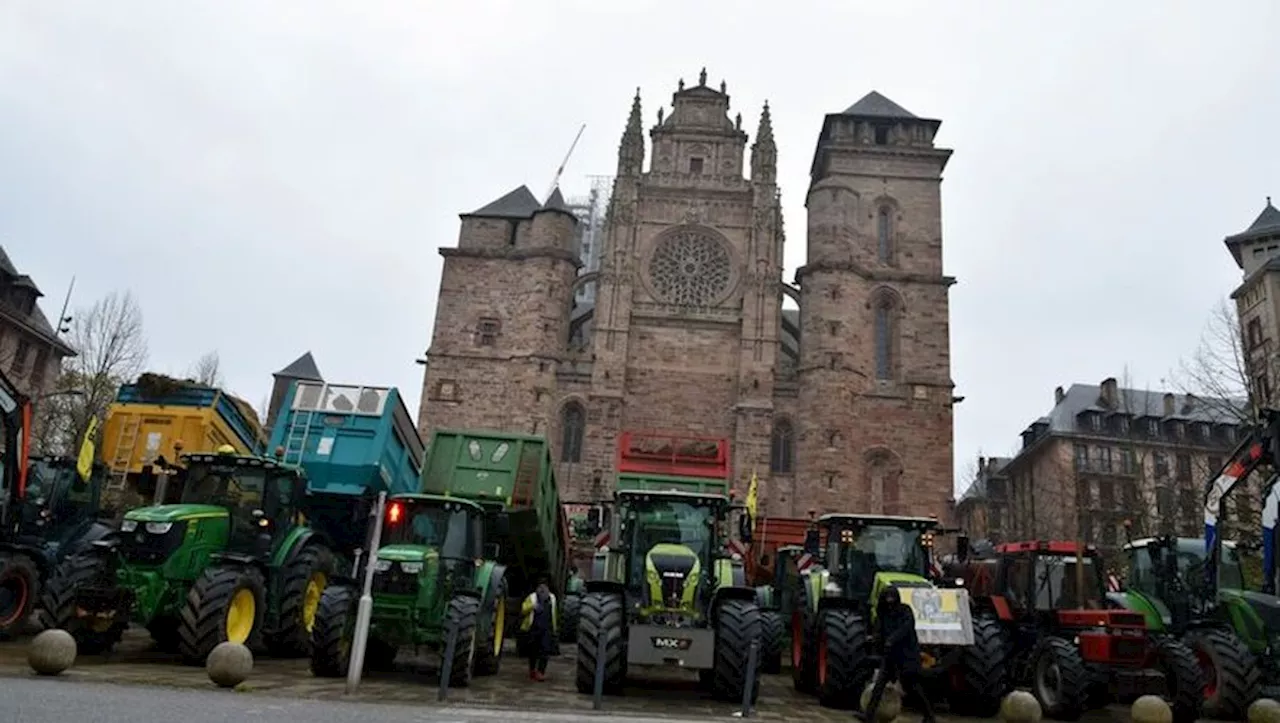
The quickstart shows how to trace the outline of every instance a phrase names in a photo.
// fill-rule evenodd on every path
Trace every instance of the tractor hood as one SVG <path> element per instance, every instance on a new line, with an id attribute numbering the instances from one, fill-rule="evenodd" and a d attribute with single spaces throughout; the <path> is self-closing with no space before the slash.
<path id="1" fill-rule="evenodd" d="M 1219 592 L 1224 597 L 1236 597 L 1248 605 L 1259 617 L 1265 631 L 1273 635 L 1280 633 L 1280 597 L 1269 595 L 1254 591 L 1223 590 Z"/>
<path id="2" fill-rule="evenodd" d="M 696 553 L 685 545 L 661 543 L 650 549 L 645 558 L 648 606 L 654 608 L 674 610 L 691 613 L 695 611 L 697 589 L 700 581 L 701 565 Z"/>
<path id="3" fill-rule="evenodd" d="M 228 517 L 229 513 L 226 508 L 212 505 L 192 504 L 173 504 L 140 508 L 125 513 L 124 519 L 139 522 L 172 522 L 200 518 Z"/>
<path id="4" fill-rule="evenodd" d="M 377 559 L 398 562 L 418 562 L 438 556 L 438 552 L 435 548 L 423 545 L 407 544 L 395 544 L 382 547 L 377 552 Z"/>

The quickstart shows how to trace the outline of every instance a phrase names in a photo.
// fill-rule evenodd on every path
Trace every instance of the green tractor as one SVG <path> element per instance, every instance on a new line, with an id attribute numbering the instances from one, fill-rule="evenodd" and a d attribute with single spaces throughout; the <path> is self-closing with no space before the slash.
<path id="1" fill-rule="evenodd" d="M 761 620 L 755 591 L 746 585 L 744 567 L 726 548 L 739 544 L 729 537 L 730 498 L 718 493 L 634 489 L 617 491 L 611 512 L 610 529 L 598 535 L 595 568 L 582 597 L 578 634 L 576 685 L 579 693 L 593 693 L 597 661 L 604 657 L 604 692 L 620 694 L 630 670 L 638 666 L 670 666 L 699 672 L 700 682 L 721 700 L 740 701 L 749 683 L 753 698 L 758 694 L 758 664 L 754 676 L 748 673 L 750 643 L 759 640 Z"/>
<path id="2" fill-rule="evenodd" d="M 855 708 L 880 663 L 872 645 L 876 602 L 884 588 L 895 586 L 916 615 L 925 685 L 931 697 L 946 697 L 953 713 L 987 717 L 994 716 L 1009 685 L 999 623 L 972 615 L 967 590 L 938 588 L 929 579 L 936 575 L 931 553 L 938 522 L 935 518 L 832 514 L 817 519 L 818 533 L 827 541 L 820 561 L 802 558 L 789 582 L 796 595 L 791 621 L 793 683 L 797 691 L 817 694 L 824 707 Z"/>
<path id="3" fill-rule="evenodd" d="M 381 542 L 374 561 L 372 618 L 366 646 L 366 666 L 375 670 L 390 668 L 401 646 L 427 646 L 444 654 L 449 629 L 458 630 L 449 673 L 450 687 L 468 687 L 473 676 L 497 674 L 507 633 L 507 588 L 505 567 L 492 561 L 499 555 L 495 544 L 485 544 L 487 523 L 502 528 L 504 517 L 488 515 L 481 505 L 461 498 L 421 494 L 396 495 L 387 502 Z M 311 668 L 316 677 L 338 677 L 347 673 L 360 593 L 359 582 L 349 580 L 330 584 L 321 598 L 313 632 Z"/>
<path id="4" fill-rule="evenodd" d="M 315 611 L 336 563 L 328 536 L 306 524 L 306 478 L 299 468 L 258 457 L 236 455 L 227 447 L 216 454 L 186 455 L 179 503 L 139 508 L 126 513 L 116 535 L 95 543 L 88 552 L 67 558 L 48 580 L 42 603 L 54 626 L 70 631 L 84 654 L 107 652 L 117 643 L 131 621 L 146 627 L 162 651 L 180 653 L 183 662 L 200 666 L 218 643 L 229 641 L 261 648 L 279 657 L 308 654 Z"/>
<path id="5" fill-rule="evenodd" d="M 787 583 L 789 573 L 805 555 L 804 547 L 797 545 L 785 545 L 777 548 L 774 553 L 773 566 L 773 582 L 756 587 L 757 603 L 761 610 L 761 672 L 775 674 L 781 672 L 783 651 L 790 650 L 790 641 L 787 623 L 791 618 L 795 600 L 795 589 Z"/>
<path id="6" fill-rule="evenodd" d="M 1124 546 L 1128 564 L 1125 590 L 1107 595 L 1114 604 L 1142 613 L 1151 632 L 1180 638 L 1198 657 L 1206 682 L 1203 712 L 1208 718 L 1241 719 L 1250 704 L 1262 693 L 1263 684 L 1275 685 L 1280 644 L 1280 608 L 1275 597 L 1245 591 L 1241 564 L 1234 545 L 1222 544 L 1214 589 L 1205 588 L 1206 546 L 1204 539 L 1163 536 L 1130 541 Z"/>

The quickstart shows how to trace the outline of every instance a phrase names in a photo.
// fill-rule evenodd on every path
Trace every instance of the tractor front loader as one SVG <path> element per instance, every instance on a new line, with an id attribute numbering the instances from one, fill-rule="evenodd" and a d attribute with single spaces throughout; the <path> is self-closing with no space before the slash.
<path id="1" fill-rule="evenodd" d="M 337 564 L 327 538 L 305 522 L 306 478 L 299 469 L 265 458 L 237 455 L 229 446 L 215 454 L 187 455 L 179 503 L 138 508 L 127 513 L 115 535 L 95 543 L 88 552 L 67 558 L 50 577 L 42 602 L 54 626 L 71 631 L 84 654 L 110 651 L 131 621 L 147 628 L 161 650 L 179 653 L 186 664 L 201 665 L 215 646 L 225 641 L 247 644 L 279 656 L 306 655 L 310 650 L 311 632 L 319 599 Z"/>
<path id="2" fill-rule="evenodd" d="M 819 557 L 808 553 L 800 560 L 795 605 L 791 617 L 793 683 L 797 691 L 815 693 L 824 707 L 856 708 L 862 692 L 880 664 L 873 635 L 877 601 L 884 588 L 895 587 L 914 613 L 921 645 L 925 687 L 929 694 L 949 701 L 952 712 L 983 717 L 994 716 L 1007 689 L 1007 675 L 998 622 L 985 616 L 972 617 L 967 590 L 938 588 L 931 582 L 933 537 L 940 528 L 935 518 L 834 514 L 817 519 L 818 533 L 827 542 Z"/>

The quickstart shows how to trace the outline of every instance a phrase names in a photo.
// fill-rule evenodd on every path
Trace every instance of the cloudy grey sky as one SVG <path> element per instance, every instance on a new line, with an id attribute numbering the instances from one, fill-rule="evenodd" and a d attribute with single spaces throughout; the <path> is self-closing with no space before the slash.
<path id="1" fill-rule="evenodd" d="M 1128 367 L 1135 383 L 1156 385 L 1195 345 L 1211 308 L 1240 278 L 1220 239 L 1245 228 L 1280 189 L 1280 157 L 1273 134 L 1280 109 L 1279 5 L 1268 0 L 1030 3 L 1022 1 L 936 2 L 633 0 L 619 1 L 243 0 L 0 0 L 0 242 L 46 292 L 45 309 L 52 317 L 73 273 L 79 304 L 116 289 L 133 289 L 143 307 L 155 369 L 180 372 L 207 350 L 219 350 L 231 387 L 256 403 L 268 391 L 270 374 L 309 348 L 329 380 L 397 384 L 416 407 L 422 376 L 413 361 L 428 345 L 441 263 L 436 248 L 456 243 L 458 216 L 525 182 L 541 195 L 581 123 L 588 125 L 562 183 L 569 194 L 586 192 L 588 174 L 610 174 L 634 89 L 641 86 L 647 126 L 682 76 L 691 83 L 705 64 L 713 85 L 723 79 L 749 130 L 766 98 L 773 111 L 788 232 L 787 278 L 804 259 L 803 191 L 821 119 L 875 88 L 915 113 L 944 120 L 938 142 L 956 149 L 944 182 L 946 265 L 960 282 L 952 291 L 953 375 L 965 402 L 956 411 L 956 462 L 962 471 L 977 454 L 1009 453 L 1025 425 L 1050 407 L 1055 384 L 1099 381 Z"/>

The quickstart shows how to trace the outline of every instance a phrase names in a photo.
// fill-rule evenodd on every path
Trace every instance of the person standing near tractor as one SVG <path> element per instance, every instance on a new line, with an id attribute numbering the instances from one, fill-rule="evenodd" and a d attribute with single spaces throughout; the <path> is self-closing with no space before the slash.
<path id="1" fill-rule="evenodd" d="M 540 682 L 544 680 L 549 658 L 554 652 L 557 632 L 557 598 L 549 589 L 547 581 L 543 578 L 539 580 L 537 587 L 523 602 L 521 628 L 526 638 L 525 645 L 528 658 L 530 679 Z"/>
<path id="2" fill-rule="evenodd" d="M 913 693 L 920 699 L 923 709 L 922 723 L 935 723 L 935 716 L 920 679 L 920 648 L 915 626 L 914 614 L 910 607 L 902 603 L 899 591 L 893 587 L 889 587 L 880 594 L 877 607 L 877 635 L 882 647 L 882 661 L 866 711 L 855 713 L 855 717 L 864 721 L 874 721 L 887 684 L 900 680 L 905 698 Z"/>

